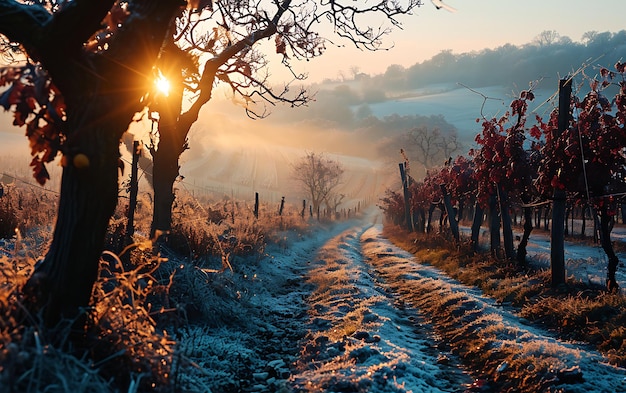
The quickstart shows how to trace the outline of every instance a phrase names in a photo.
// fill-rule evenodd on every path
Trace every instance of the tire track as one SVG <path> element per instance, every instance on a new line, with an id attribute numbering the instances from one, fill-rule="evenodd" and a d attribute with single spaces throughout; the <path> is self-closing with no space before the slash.
<path id="1" fill-rule="evenodd" d="M 363 232 L 361 238 L 364 256 L 397 298 L 413 308 L 414 312 L 427 316 L 446 348 L 461 357 L 476 379 L 469 390 L 488 392 L 613 392 L 626 391 L 625 370 L 610 366 L 600 354 L 581 345 L 563 342 L 540 329 L 533 327 L 522 319 L 498 306 L 490 299 L 485 297 L 476 289 L 465 286 L 448 277 L 437 269 L 419 263 L 412 254 L 396 247 L 381 235 L 381 225 L 375 225 Z"/>
<path id="2" fill-rule="evenodd" d="M 363 225 L 350 228 L 321 246 L 307 276 L 307 282 L 312 286 L 309 298 L 309 331 L 302 343 L 300 356 L 291 379 L 294 392 L 460 392 L 472 381 L 455 363 L 452 356 L 443 354 L 434 344 L 435 340 L 428 333 L 429 329 L 415 314 L 409 316 L 381 284 L 380 280 L 369 265 L 364 260 L 361 244 L 361 236 L 371 225 Z"/>

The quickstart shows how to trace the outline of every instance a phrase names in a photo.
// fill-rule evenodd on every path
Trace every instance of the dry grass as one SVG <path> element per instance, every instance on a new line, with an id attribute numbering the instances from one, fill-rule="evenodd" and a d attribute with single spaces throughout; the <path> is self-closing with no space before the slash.
<path id="1" fill-rule="evenodd" d="M 569 277 L 565 288 L 557 290 L 550 287 L 550 272 L 545 270 L 521 269 L 511 264 L 493 259 L 486 255 L 472 255 L 466 245 L 455 246 L 453 242 L 445 241 L 438 235 L 424 235 L 410 234 L 398 227 L 386 226 L 384 232 L 386 236 L 399 246 L 414 253 L 419 259 L 444 271 L 452 277 L 468 285 L 478 287 L 487 295 L 502 303 L 515 307 L 523 317 L 558 333 L 561 338 L 589 343 L 608 356 L 611 362 L 622 367 L 626 366 L 626 300 L 623 295 L 606 293 L 604 289 L 581 282 Z"/>
<path id="2" fill-rule="evenodd" d="M 0 225 L 6 224 L 8 239 L 0 241 L 0 391 L 34 393 L 45 392 L 174 392 L 181 386 L 195 386 L 192 390 L 205 391 L 197 365 L 187 359 L 168 332 L 178 332 L 192 320 L 211 327 L 237 322 L 236 316 L 245 316 L 246 288 L 234 286 L 233 275 L 243 275 L 241 263 L 262 260 L 267 242 L 274 242 L 287 249 L 291 238 L 307 231 L 308 223 L 287 208 L 281 217 L 269 207 L 262 207 L 258 219 L 254 218 L 251 209 L 243 203 L 233 203 L 229 201 L 201 202 L 189 196 L 181 195 L 174 210 L 175 231 L 173 235 L 183 246 L 176 250 L 166 247 L 156 254 L 148 237 L 153 203 L 147 193 L 140 193 L 135 218 L 135 245 L 124 257 L 130 255 L 130 263 L 123 264 L 116 254 L 124 247 L 123 238 L 126 226 L 126 201 L 122 199 L 111 222 L 106 247 L 112 251 L 103 253 L 100 279 L 94 289 L 92 304 L 96 305 L 89 311 L 89 322 L 81 341 L 69 333 L 70 320 L 52 329 L 44 328 L 37 315 L 27 315 L 28 321 L 16 317 L 24 314 L 17 295 L 21 286 L 30 275 L 36 261 L 43 257 L 50 241 L 57 207 L 56 195 L 10 186 L 0 200 Z"/>

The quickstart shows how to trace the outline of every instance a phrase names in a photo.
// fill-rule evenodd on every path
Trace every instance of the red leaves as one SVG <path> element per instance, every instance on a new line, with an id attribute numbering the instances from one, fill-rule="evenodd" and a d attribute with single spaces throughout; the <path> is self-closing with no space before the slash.
<path id="1" fill-rule="evenodd" d="M 538 140 L 540 139 L 542 135 L 542 131 L 541 130 L 538 126 L 535 125 L 531 127 L 529 131 L 529 135 L 533 138 Z"/>
<path id="2" fill-rule="evenodd" d="M 7 90 L 0 96 L 0 105 L 7 111 L 13 111 L 13 124 L 17 126 L 26 126 L 26 131 L 33 158 L 30 165 L 33 167 L 34 177 L 42 186 L 49 178 L 49 174 L 44 164 L 53 161 L 60 149 L 61 142 L 64 138 L 62 128 L 65 115 L 65 104 L 57 88 L 52 85 L 44 71 L 31 63 L 21 67 L 6 68 L 0 72 L 0 86 L 8 86 Z"/>
<path id="3" fill-rule="evenodd" d="M 85 50 L 96 52 L 105 51 L 109 43 L 114 35 L 124 23 L 130 14 L 124 2 L 116 2 L 105 18 L 103 19 L 102 24 L 103 28 L 92 35 L 85 45 Z"/>
<path id="4" fill-rule="evenodd" d="M 286 50 L 286 44 L 283 38 L 280 34 L 275 35 L 276 52 L 277 54 L 281 54 L 286 58 L 288 58 Z"/>

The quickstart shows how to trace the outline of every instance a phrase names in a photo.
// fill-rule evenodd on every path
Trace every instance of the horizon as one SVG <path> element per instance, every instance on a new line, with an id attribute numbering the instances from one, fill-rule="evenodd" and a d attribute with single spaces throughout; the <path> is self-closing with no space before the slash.
<path id="1" fill-rule="evenodd" d="M 508 44 L 519 46 L 528 44 L 543 31 L 555 31 L 562 37 L 568 37 L 575 42 L 581 42 L 583 35 L 591 31 L 614 33 L 626 29 L 621 17 L 626 11 L 626 3 L 622 0 L 603 0 L 596 2 L 577 0 L 565 0 L 512 2 L 497 0 L 475 0 L 471 2 L 456 0 L 446 0 L 445 4 L 455 8 L 455 13 L 441 9 L 437 10 L 429 0 L 423 0 L 423 5 L 416 10 L 413 15 L 400 17 L 404 30 L 396 29 L 385 38 L 384 45 L 393 45 L 392 49 L 373 52 L 358 50 L 344 41 L 342 48 L 329 45 L 325 54 L 308 62 L 294 62 L 294 68 L 308 75 L 307 83 L 316 83 L 328 79 L 334 79 L 342 74 L 349 75 L 351 68 L 357 67 L 364 73 L 370 75 L 383 74 L 390 65 L 400 65 L 406 68 L 429 59 L 443 51 L 450 50 L 455 54 L 469 53 L 486 49 L 492 49 Z M 272 74 L 278 74 L 277 70 L 272 70 Z"/>

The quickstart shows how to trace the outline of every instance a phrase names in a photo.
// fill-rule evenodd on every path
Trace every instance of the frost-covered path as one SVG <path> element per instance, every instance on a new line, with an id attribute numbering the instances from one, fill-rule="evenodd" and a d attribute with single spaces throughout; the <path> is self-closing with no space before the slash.
<path id="1" fill-rule="evenodd" d="M 415 313 L 407 313 L 401 303 L 385 292 L 362 253 L 361 236 L 372 224 L 363 224 L 351 228 L 326 242 L 319 252 L 308 275 L 308 282 L 313 285 L 313 291 L 308 298 L 310 310 L 310 329 L 302 346 L 301 356 L 297 363 L 297 373 L 292 376 L 294 390 L 312 392 L 449 392 L 463 391 L 463 386 L 469 384 L 470 378 L 461 372 L 451 359 L 435 347 L 436 342 L 427 325 L 423 324 Z"/>
<path id="2" fill-rule="evenodd" d="M 221 322 L 212 327 L 194 325 L 181 329 L 179 347 L 182 358 L 195 363 L 197 373 L 179 376 L 180 392 L 329 392 L 545 392 L 626 392 L 625 371 L 608 365 L 601 355 L 580 344 L 562 342 L 485 297 L 477 290 L 458 283 L 436 269 L 420 263 L 413 255 L 391 244 L 382 234 L 382 225 L 373 216 L 320 226 L 305 233 L 293 233 L 282 243 L 268 248 L 266 257 L 259 261 L 239 262 L 234 272 L 224 272 L 212 278 L 221 291 L 203 301 L 214 306 Z M 224 297 L 226 290 L 235 296 Z"/>
<path id="3" fill-rule="evenodd" d="M 474 369 L 473 376 L 479 379 L 474 384 L 475 391 L 546 391 L 581 392 L 626 392 L 625 370 L 608 365 L 601 355 L 583 345 L 559 341 L 543 330 L 528 325 L 526 321 L 499 306 L 476 290 L 456 282 L 437 269 L 419 263 L 411 254 L 392 245 L 381 233 L 382 227 L 376 224 L 361 235 L 364 255 L 388 284 L 396 296 L 426 315 L 446 347 L 464 358 L 466 364 L 471 364 Z"/>
<path id="4" fill-rule="evenodd" d="M 578 392 L 626 392 L 625 370 L 608 365 L 600 354 L 581 344 L 563 342 L 498 305 L 479 291 L 456 282 L 437 269 L 419 263 L 412 254 L 396 247 L 382 236 L 382 225 L 364 223 L 350 228 L 327 242 L 321 247 L 307 276 L 314 289 L 309 297 L 309 331 L 302 345 L 297 370 L 291 377 L 293 390 L 312 392 L 366 392 L 547 391 Z M 456 367 L 457 355 L 472 369 L 472 379 Z"/>

